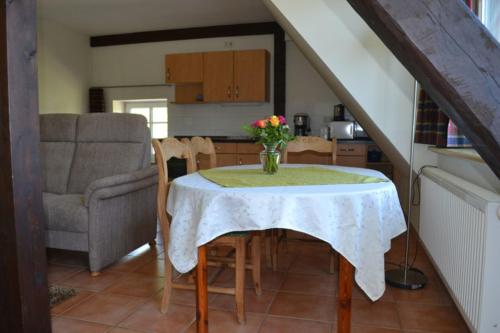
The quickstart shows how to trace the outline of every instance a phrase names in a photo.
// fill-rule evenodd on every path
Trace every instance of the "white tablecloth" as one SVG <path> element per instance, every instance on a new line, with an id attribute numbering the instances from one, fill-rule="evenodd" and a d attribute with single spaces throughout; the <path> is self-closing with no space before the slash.
<path id="1" fill-rule="evenodd" d="M 385 292 L 384 271 L 384 253 L 390 249 L 390 240 L 406 230 L 406 225 L 394 184 L 390 182 L 364 184 L 239 188 L 224 188 L 195 173 L 174 180 L 170 188 L 167 206 L 167 211 L 172 217 L 168 253 L 172 263 L 179 272 L 187 272 L 197 265 L 197 247 L 202 245 L 224 234 L 235 231 L 258 230 L 281 228 L 299 231 L 316 237 L 328 243 L 355 267 L 355 281 L 371 300 L 378 300 Z M 374 170 L 334 166 L 318 166 L 337 170 L 384 178 L 383 174 Z M 227 168 L 261 168 L 256 165 Z M 302 165 L 282 165 L 279 167 L 298 167 Z"/>

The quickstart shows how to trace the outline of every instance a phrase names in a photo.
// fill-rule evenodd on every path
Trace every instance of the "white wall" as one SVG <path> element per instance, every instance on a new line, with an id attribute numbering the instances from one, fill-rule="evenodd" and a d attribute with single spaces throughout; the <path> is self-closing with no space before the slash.
<path id="1" fill-rule="evenodd" d="M 40 19 L 38 25 L 38 52 L 37 57 L 39 92 L 39 113 L 83 113 L 88 111 L 88 90 L 90 82 L 90 55 L 89 36 L 83 34 L 52 21 Z"/>
<path id="2" fill-rule="evenodd" d="M 263 0 L 275 17 L 322 75 L 334 91 L 342 100 L 389 157 L 401 167 L 409 160 L 411 120 L 413 101 L 413 78 L 351 7 L 346 0 L 313 0 L 307 1 Z"/>
<path id="3" fill-rule="evenodd" d="M 153 43 L 93 48 L 91 52 L 92 62 L 92 86 L 150 85 L 151 84 L 164 84 L 164 55 L 170 53 L 197 52 L 221 50 L 267 49 L 270 53 L 271 99 L 269 103 L 245 104 L 223 104 L 183 105 L 169 104 L 169 134 L 174 135 L 245 135 L 241 127 L 245 124 L 273 113 L 273 38 L 270 34 L 264 36 L 250 36 Z M 308 112 L 312 117 L 313 134 L 318 134 L 326 116 L 331 116 L 333 112 L 333 105 L 338 103 L 338 99 L 301 53 L 293 42 L 287 41 L 287 91 L 286 110 L 290 120 L 295 112 Z M 174 86 L 153 87 L 106 88 L 105 93 L 107 110 L 112 110 L 112 100 L 166 98 L 174 101 Z"/>

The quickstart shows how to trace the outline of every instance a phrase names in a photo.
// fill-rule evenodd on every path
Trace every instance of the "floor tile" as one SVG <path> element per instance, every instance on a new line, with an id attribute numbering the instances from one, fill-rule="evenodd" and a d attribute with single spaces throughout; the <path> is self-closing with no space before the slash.
<path id="1" fill-rule="evenodd" d="M 423 304 L 399 303 L 398 306 L 398 310 L 401 320 L 402 328 L 405 330 L 420 330 L 444 333 L 453 332 L 453 333 L 468 332 L 468 330 L 464 322 L 455 307 Z"/>
<path id="2" fill-rule="evenodd" d="M 302 255 L 298 255 L 292 263 L 288 271 L 291 273 L 300 273 L 313 275 L 314 274 L 329 274 L 330 264 L 330 258 L 328 254 L 308 255 L 304 255 L 300 254 Z"/>
<path id="3" fill-rule="evenodd" d="M 336 302 L 335 297 L 327 296 L 285 293 L 286 292 L 279 292 L 276 297 L 271 306 L 269 313 L 273 315 L 284 316 L 305 319 L 325 321 L 333 322 L 336 316 Z"/>
<path id="4" fill-rule="evenodd" d="M 272 290 L 279 290 L 282 284 L 285 279 L 286 273 L 279 271 L 274 272 L 269 269 L 263 269 L 261 272 L 261 285 L 263 289 Z M 226 268 L 220 275 L 218 275 L 213 284 L 214 286 L 229 287 L 234 287 L 235 283 L 235 274 L 234 269 L 230 268 Z M 253 288 L 253 281 L 251 271 L 247 269 L 245 277 L 245 284 L 246 288 Z"/>
<path id="5" fill-rule="evenodd" d="M 195 291 L 188 290 L 174 289 L 172 291 L 171 299 L 171 303 L 176 304 L 194 306 L 196 305 L 196 298 Z M 217 294 L 211 293 L 208 294 L 209 304 L 216 298 Z M 155 300 L 160 301 L 163 294 L 163 290 L 156 295 Z"/>
<path id="6" fill-rule="evenodd" d="M 171 304 L 167 313 L 166 314 L 162 314 L 159 309 L 160 303 L 152 300 L 143 305 L 129 317 L 118 325 L 121 327 L 160 333 L 175 332 L 181 332 L 189 327 L 195 320 L 195 314 L 196 312 L 194 307 L 172 304 Z"/>
<path id="7" fill-rule="evenodd" d="M 89 297 L 90 297 L 96 293 L 90 291 L 84 290 L 79 290 L 76 295 L 62 302 L 51 308 L 51 314 L 54 315 L 62 314 L 63 313 L 75 305 L 80 303 Z"/>
<path id="8" fill-rule="evenodd" d="M 396 305 L 396 303 L 378 301 L 374 303 L 370 301 L 362 299 L 352 299 L 352 324 L 367 325 L 388 328 L 400 329 L 400 322 Z"/>
<path id="9" fill-rule="evenodd" d="M 99 324 L 86 322 L 78 320 L 68 318 L 56 317 L 52 317 L 52 333 L 103 333 L 108 331 L 109 327 L 105 325 Z"/>
<path id="10" fill-rule="evenodd" d="M 287 318 L 272 317 L 268 317 L 263 323 L 259 333 L 275 333 L 279 332 L 294 333 L 301 333 L 305 332 L 310 333 L 330 333 L 330 324 L 325 323 L 306 320 L 302 320 Z"/>
<path id="11" fill-rule="evenodd" d="M 149 275 L 161 277 L 165 277 L 165 263 L 163 259 L 158 259 L 153 261 L 152 261 L 140 267 L 133 272 L 136 273 Z"/>
<path id="12" fill-rule="evenodd" d="M 134 297 L 111 294 L 96 294 L 67 311 L 63 316 L 110 325 L 116 325 L 127 317 L 140 305 L 144 303 L 147 299 Z"/>
<path id="13" fill-rule="evenodd" d="M 245 304 L 247 312 L 260 313 L 266 313 L 270 306 L 276 295 L 275 291 L 264 290 L 261 296 L 256 296 L 254 289 L 245 289 Z M 215 297 L 215 299 L 208 305 L 212 308 L 220 309 L 230 311 L 235 311 L 235 299 L 234 295 L 226 295 L 220 294 Z"/>
<path id="14" fill-rule="evenodd" d="M 286 278 L 281 288 L 282 292 L 283 291 L 312 294 L 321 295 L 329 295 L 334 296 L 336 293 L 338 283 L 338 279 L 337 275 L 317 275 L 301 274 L 289 273 Z"/>
<path id="15" fill-rule="evenodd" d="M 264 319 L 264 315 L 248 313 L 246 317 L 246 323 L 243 325 L 241 325 L 237 322 L 235 313 L 226 311 L 218 310 L 209 310 L 209 327 L 210 333 L 253 333 L 257 332 L 262 323 Z M 196 333 L 196 323 L 193 323 L 187 331 L 187 333 Z"/>
<path id="16" fill-rule="evenodd" d="M 394 291 L 396 289 L 386 285 L 386 287 L 385 291 L 383 295 L 378 301 L 389 302 L 395 302 Z M 353 300 L 354 299 L 361 299 L 365 300 L 370 301 L 370 300 L 366 294 L 359 287 L 355 282 L 352 295 Z"/>
<path id="17" fill-rule="evenodd" d="M 351 328 L 351 333 L 403 333 L 403 331 L 396 329 L 383 328 L 371 326 L 367 326 L 353 325 Z M 336 333 L 337 331 L 337 323 L 334 323 L 332 327 L 332 333 Z M 421 333 L 429 333 L 427 332 L 418 332 Z"/>
<path id="18" fill-rule="evenodd" d="M 49 264 L 47 268 L 47 272 L 48 280 L 49 285 L 53 285 L 58 283 L 79 272 L 84 270 L 84 268 L 79 266 L 67 266 L 55 264 Z"/>
<path id="19" fill-rule="evenodd" d="M 147 252 L 137 255 L 128 255 L 124 257 L 108 268 L 107 271 L 111 271 L 122 272 L 127 273 L 132 272 L 153 261 L 157 260 L 156 254 L 151 252 Z"/>
<path id="20" fill-rule="evenodd" d="M 99 276 L 92 277 L 88 271 L 83 271 L 76 274 L 65 280 L 62 284 L 66 286 L 98 292 L 103 290 L 118 282 L 124 275 L 121 273 L 114 272 L 107 270 L 102 272 Z"/>
<path id="21" fill-rule="evenodd" d="M 139 331 L 125 328 L 115 327 L 106 332 L 107 333 L 142 333 L 145 331 Z"/>
<path id="22" fill-rule="evenodd" d="M 396 302 L 401 302 L 420 303 L 440 305 L 451 305 L 452 301 L 449 295 L 444 286 L 441 282 L 434 279 L 429 279 L 425 287 L 421 289 L 417 290 L 406 290 L 402 289 L 392 288 L 392 293 Z"/>
<path id="23" fill-rule="evenodd" d="M 155 295 L 159 290 L 163 288 L 164 284 L 164 279 L 158 277 L 139 274 L 128 274 L 105 290 L 106 293 L 111 293 L 131 296 L 142 297 L 149 297 Z"/>

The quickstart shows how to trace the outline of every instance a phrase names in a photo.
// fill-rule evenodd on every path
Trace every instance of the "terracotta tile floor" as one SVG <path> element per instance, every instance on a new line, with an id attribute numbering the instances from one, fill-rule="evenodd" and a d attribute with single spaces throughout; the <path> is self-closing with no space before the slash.
<path id="1" fill-rule="evenodd" d="M 52 308 L 53 333 L 98 332 L 124 333 L 139 332 L 195 332 L 194 292 L 175 290 L 169 312 L 163 315 L 158 311 L 164 279 L 163 249 L 160 243 L 154 248 L 143 246 L 104 271 L 101 276 L 93 278 L 88 274 L 85 254 L 49 249 L 49 283 L 64 286 L 71 286 L 78 291 L 78 295 Z M 211 294 L 209 298 L 209 311 L 210 329 L 211 333 L 252 332 L 280 332 L 335 333 L 337 274 L 328 274 L 329 262 L 328 246 L 318 242 L 290 240 L 286 251 L 281 250 L 278 271 L 274 272 L 268 268 L 264 268 L 262 274 L 263 295 L 257 297 L 252 291 L 251 274 L 247 274 L 247 290 L 246 295 L 247 325 L 238 325 L 234 313 L 234 301 L 232 296 Z M 417 291 L 407 291 L 388 287 L 382 299 L 374 303 L 370 302 L 359 288 L 355 287 L 353 294 L 352 317 L 353 333 L 392 333 L 469 332 L 446 290 L 425 254 L 420 249 L 416 262 L 429 278 L 427 288 Z M 402 238 L 393 241 L 392 250 L 385 255 L 388 262 L 399 262 L 403 256 Z M 233 269 L 227 269 L 216 276 L 214 284 L 222 286 L 232 285 L 234 278 Z"/>

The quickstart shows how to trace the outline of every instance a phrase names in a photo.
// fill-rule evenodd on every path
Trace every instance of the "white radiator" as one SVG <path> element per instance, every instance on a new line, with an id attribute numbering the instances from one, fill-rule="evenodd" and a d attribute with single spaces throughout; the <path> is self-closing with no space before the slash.
<path id="1" fill-rule="evenodd" d="M 421 197 L 419 234 L 424 245 L 444 280 L 457 305 L 472 331 L 479 333 L 500 333 L 500 196 L 436 168 L 425 168 L 421 182 Z"/>

